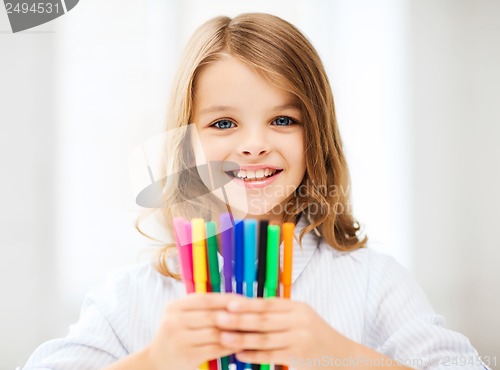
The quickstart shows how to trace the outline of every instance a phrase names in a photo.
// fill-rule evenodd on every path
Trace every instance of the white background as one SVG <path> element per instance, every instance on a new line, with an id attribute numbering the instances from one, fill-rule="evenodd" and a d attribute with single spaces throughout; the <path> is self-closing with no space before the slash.
<path id="1" fill-rule="evenodd" d="M 195 28 L 210 17 L 252 11 L 275 13 L 297 25 L 315 45 L 327 68 L 336 101 L 338 118 L 352 174 L 355 215 L 365 226 L 373 248 L 392 255 L 415 274 L 435 308 L 447 318 L 447 326 L 468 336 L 483 356 L 500 356 L 500 319 L 496 313 L 500 307 L 500 245 L 497 234 L 500 180 L 500 2 L 492 0 L 426 0 L 248 1 L 82 0 L 72 11 L 50 23 L 12 35 L 4 7 L 0 5 L 0 190 L 2 202 L 0 214 L 0 369 L 10 369 L 22 365 L 40 342 L 66 334 L 69 325 L 76 321 L 84 293 L 104 279 L 109 270 L 147 258 L 153 243 L 138 234 L 132 225 L 140 210 L 135 204 L 136 189 L 133 183 L 143 180 L 144 168 L 130 168 L 129 156 L 138 145 L 162 132 L 170 84 L 182 47 Z"/>

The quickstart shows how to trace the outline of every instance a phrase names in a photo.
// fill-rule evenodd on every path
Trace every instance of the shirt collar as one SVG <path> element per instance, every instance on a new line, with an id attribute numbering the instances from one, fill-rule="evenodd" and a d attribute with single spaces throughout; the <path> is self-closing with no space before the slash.
<path id="1" fill-rule="evenodd" d="M 320 238 L 311 231 L 305 234 L 302 240 L 302 249 L 298 242 L 300 235 L 301 231 L 309 225 L 307 218 L 304 214 L 302 214 L 296 226 L 294 231 L 295 237 L 294 239 L 292 277 L 292 282 L 293 284 L 301 274 L 310 261 L 319 244 Z"/>

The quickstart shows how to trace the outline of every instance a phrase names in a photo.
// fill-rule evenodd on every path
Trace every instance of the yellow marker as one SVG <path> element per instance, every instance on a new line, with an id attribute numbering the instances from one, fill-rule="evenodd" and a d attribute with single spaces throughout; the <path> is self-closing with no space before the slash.
<path id="1" fill-rule="evenodd" d="M 205 234 L 205 223 L 203 218 L 195 218 L 191 220 L 192 230 L 192 242 L 193 264 L 193 274 L 195 286 L 195 291 L 198 293 L 207 293 L 207 278 L 206 257 Z"/>
<path id="2" fill-rule="evenodd" d="M 193 269 L 193 275 L 196 293 L 207 293 L 207 273 L 206 262 L 205 229 L 205 223 L 203 218 L 195 218 L 191 220 L 192 236 Z M 204 370 L 208 370 L 208 362 L 200 364 L 199 369 Z"/>

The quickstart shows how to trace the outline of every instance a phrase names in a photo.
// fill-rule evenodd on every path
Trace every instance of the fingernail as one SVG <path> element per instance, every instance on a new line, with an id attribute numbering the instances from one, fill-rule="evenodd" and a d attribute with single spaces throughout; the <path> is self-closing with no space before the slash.
<path id="1" fill-rule="evenodd" d="M 244 362 L 246 358 L 246 353 L 244 352 L 237 352 L 236 354 L 235 352 L 236 359 L 240 360 L 238 361 L 242 361 Z"/>

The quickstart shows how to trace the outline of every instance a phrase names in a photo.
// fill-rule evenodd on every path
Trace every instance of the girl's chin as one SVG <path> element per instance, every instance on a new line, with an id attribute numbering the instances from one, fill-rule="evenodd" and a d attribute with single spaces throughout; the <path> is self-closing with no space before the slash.
<path id="1" fill-rule="evenodd" d="M 236 218 L 242 219 L 245 218 L 255 218 L 260 219 L 269 218 L 274 219 L 284 211 L 284 204 L 287 198 L 285 198 L 283 192 L 276 196 L 272 196 L 271 189 L 263 190 L 265 189 L 245 189 L 230 182 L 224 188 L 224 194 L 220 188 L 212 193 L 222 202 L 221 207 L 225 213 L 229 207 Z"/>
<path id="2" fill-rule="evenodd" d="M 229 204 L 235 214 L 241 214 L 242 217 L 249 218 L 264 219 L 275 218 L 282 213 L 279 208 L 280 208 L 280 202 L 258 202 L 254 199 L 249 199 L 250 202 L 243 204 Z"/>

